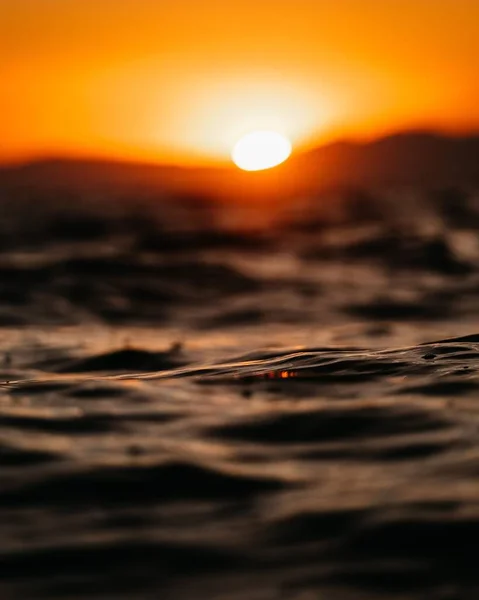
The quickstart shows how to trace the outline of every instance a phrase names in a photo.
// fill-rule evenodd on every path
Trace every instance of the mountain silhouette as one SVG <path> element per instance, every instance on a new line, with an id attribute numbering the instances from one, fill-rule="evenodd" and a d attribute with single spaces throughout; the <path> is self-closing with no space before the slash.
<path id="1" fill-rule="evenodd" d="M 479 185 L 479 135 L 459 137 L 451 137 L 425 132 L 405 132 L 381 138 L 368 143 L 339 142 L 315 149 L 301 157 L 302 168 L 309 173 L 316 172 L 323 182 L 333 185 L 388 186 L 423 186 L 428 187 L 458 185 Z"/>
<path id="2" fill-rule="evenodd" d="M 0 166 L 0 191 L 6 193 L 19 190 L 46 193 L 56 190 L 132 193 L 142 192 L 155 193 L 225 193 L 237 189 L 247 190 L 264 181 L 288 182 L 286 186 L 281 185 L 281 191 L 300 192 L 340 186 L 419 186 L 429 188 L 449 186 L 479 186 L 479 135 L 459 136 L 454 137 L 425 132 L 404 132 L 363 143 L 344 141 L 332 143 L 295 155 L 282 166 L 267 172 L 245 173 L 229 167 L 183 167 L 88 159 L 44 159 L 21 164 Z"/>

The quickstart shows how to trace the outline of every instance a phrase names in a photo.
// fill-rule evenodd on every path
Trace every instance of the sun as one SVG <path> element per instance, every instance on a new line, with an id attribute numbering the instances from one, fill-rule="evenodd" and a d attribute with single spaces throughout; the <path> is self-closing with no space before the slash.
<path id="1" fill-rule="evenodd" d="M 256 171 L 268 169 L 283 163 L 290 155 L 292 151 L 292 146 L 289 140 L 279 133 L 272 131 L 254 131 L 243 136 L 235 145 L 232 152 L 232 160 L 240 169 L 248 171 Z"/>

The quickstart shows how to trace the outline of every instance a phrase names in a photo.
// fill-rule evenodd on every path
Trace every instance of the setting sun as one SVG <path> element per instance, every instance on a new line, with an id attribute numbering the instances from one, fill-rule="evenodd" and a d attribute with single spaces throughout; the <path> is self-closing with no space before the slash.
<path id="1" fill-rule="evenodd" d="M 333 4 L 327 0 L 232 1 L 202 0 L 84 0 L 80 2 L 55 0 L 0 0 L 0 78 L 4 84 L 0 98 L 0 163 L 44 156 L 102 157 L 188 166 L 223 166 L 230 161 L 233 146 L 245 133 L 263 130 L 283 133 L 299 153 L 314 147 L 345 139 L 362 142 L 399 130 L 429 129 L 459 134 L 479 129 L 479 38 L 476 31 L 479 14 L 479 3 L 472 0 L 343 0 Z M 251 164 L 249 157 L 246 168 L 263 169 L 262 162 Z"/>
<path id="2" fill-rule="evenodd" d="M 256 131 L 243 136 L 236 144 L 232 152 L 232 161 L 240 168 L 247 171 L 256 171 L 268 169 L 283 163 L 290 156 L 292 149 L 290 141 L 282 135 L 273 131 Z"/>

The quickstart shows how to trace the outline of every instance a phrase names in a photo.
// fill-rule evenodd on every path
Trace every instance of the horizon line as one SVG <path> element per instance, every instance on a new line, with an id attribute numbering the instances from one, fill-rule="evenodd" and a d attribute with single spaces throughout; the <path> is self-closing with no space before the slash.
<path id="1" fill-rule="evenodd" d="M 149 158 L 120 157 L 120 155 L 82 152 L 47 152 L 41 153 L 27 153 L 21 157 L 9 159 L 0 159 L 0 169 L 22 168 L 26 166 L 44 163 L 63 162 L 73 163 L 77 162 L 102 163 L 133 165 L 184 170 L 212 170 L 229 168 L 235 165 L 228 159 L 205 159 L 201 161 L 187 160 L 180 162 Z M 323 143 L 311 144 L 305 147 L 293 151 L 289 161 L 322 149 L 338 145 L 366 146 L 395 137 L 420 135 L 452 140 L 458 140 L 479 137 L 479 128 L 457 131 L 447 131 L 440 128 L 428 127 L 407 128 L 393 129 L 389 132 L 365 137 L 341 136 Z"/>

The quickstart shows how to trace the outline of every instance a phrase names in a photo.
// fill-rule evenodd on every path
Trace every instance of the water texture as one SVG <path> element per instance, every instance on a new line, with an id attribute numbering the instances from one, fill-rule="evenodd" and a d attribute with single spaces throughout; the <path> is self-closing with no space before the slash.
<path id="1" fill-rule="evenodd" d="M 405 192 L 346 196 L 329 211 L 290 211 L 276 227 L 256 232 L 208 228 L 196 212 L 186 228 L 160 212 L 144 217 L 144 208 L 128 212 L 45 206 L 29 221 L 22 204 L 6 212 L 0 261 L 0 591 L 1 600 L 48 598 L 262 600 L 476 599 L 479 594 L 478 544 L 479 526 L 479 342 L 478 197 L 473 191 L 424 194 Z"/>

